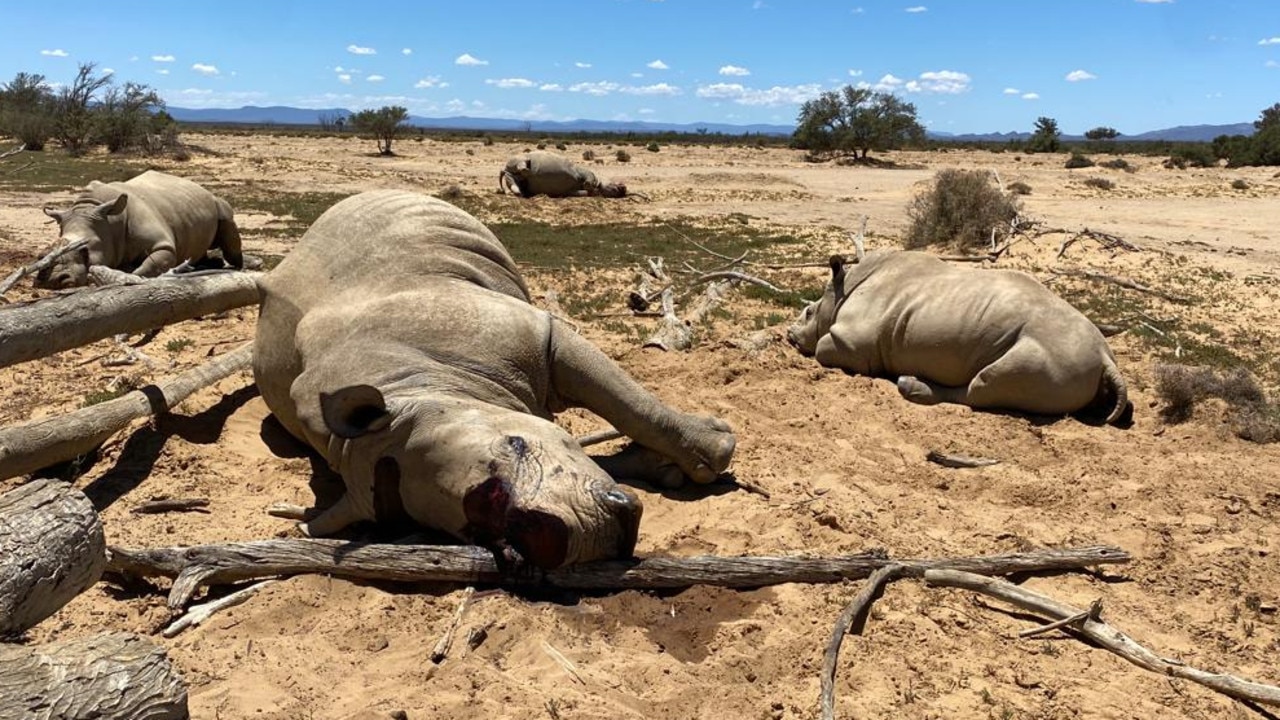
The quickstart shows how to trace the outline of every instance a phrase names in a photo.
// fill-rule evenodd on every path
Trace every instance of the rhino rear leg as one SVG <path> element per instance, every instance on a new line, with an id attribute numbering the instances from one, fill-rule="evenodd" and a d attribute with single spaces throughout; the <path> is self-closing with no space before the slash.
<path id="1" fill-rule="evenodd" d="M 967 388 L 940 385 L 926 380 L 922 380 L 914 376 L 900 376 L 897 381 L 897 387 L 901 395 L 909 401 L 917 404 L 928 405 L 943 403 L 950 403 L 969 404 Z"/>
<path id="2" fill-rule="evenodd" d="M 299 524 L 299 528 L 309 537 L 323 537 L 332 535 L 352 524 L 366 518 L 357 509 L 349 491 L 343 495 L 335 504 L 320 513 L 315 517 L 305 522 Z"/>
<path id="3" fill-rule="evenodd" d="M 215 237 L 211 247 L 221 248 L 224 260 L 234 268 L 244 268 L 241 238 L 230 207 L 225 201 L 218 199 L 219 217 Z"/>
<path id="4" fill-rule="evenodd" d="M 583 407 L 602 417 L 633 440 L 675 463 L 686 476 L 698 483 L 708 483 L 727 468 L 732 457 L 736 441 L 728 425 L 720 419 L 682 413 L 664 404 L 587 340 L 553 321 L 550 364 L 554 391 L 566 405 Z"/>

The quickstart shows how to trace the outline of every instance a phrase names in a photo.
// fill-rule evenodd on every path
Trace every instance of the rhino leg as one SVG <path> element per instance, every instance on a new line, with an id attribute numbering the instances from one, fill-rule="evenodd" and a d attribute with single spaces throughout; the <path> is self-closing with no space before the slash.
<path id="1" fill-rule="evenodd" d="M 160 246 L 150 253 L 133 274 L 143 277 L 156 277 L 177 265 L 177 258 L 174 246 Z"/>
<path id="2" fill-rule="evenodd" d="M 352 524 L 365 518 L 357 509 L 349 491 L 334 504 L 309 521 L 299 524 L 299 528 L 309 537 L 324 537 L 332 535 Z"/>
<path id="3" fill-rule="evenodd" d="M 685 414 L 666 406 L 587 340 L 553 322 L 550 359 L 553 388 L 557 397 L 567 405 L 584 407 L 603 418 L 632 439 L 673 462 L 694 482 L 708 483 L 728 467 L 735 445 L 735 439 L 727 424 L 718 419 Z"/>
<path id="4" fill-rule="evenodd" d="M 211 247 L 221 248 L 224 260 L 234 268 L 244 268 L 244 261 L 240 233 L 234 219 L 232 210 L 227 202 L 217 198 L 219 217 L 215 237 Z"/>
<path id="5" fill-rule="evenodd" d="M 897 387 L 901 395 L 909 401 L 917 404 L 932 405 L 942 403 L 970 404 L 967 398 L 967 389 L 963 387 L 955 387 L 945 386 L 923 380 L 913 376 L 900 376 L 897 381 Z"/>

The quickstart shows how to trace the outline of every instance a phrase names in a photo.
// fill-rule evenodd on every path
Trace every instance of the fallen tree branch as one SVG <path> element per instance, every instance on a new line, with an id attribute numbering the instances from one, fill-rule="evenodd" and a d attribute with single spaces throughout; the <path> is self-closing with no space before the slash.
<path id="1" fill-rule="evenodd" d="M 202 510 L 208 506 L 210 502 L 208 498 L 161 498 L 141 503 L 130 511 L 135 514 L 155 514 L 171 512 L 185 512 Z"/>
<path id="2" fill-rule="evenodd" d="M 869 576 L 859 592 L 837 619 L 825 649 L 821 679 L 820 706 L 822 720 L 834 720 L 834 688 L 836 668 L 840 649 L 845 635 L 860 631 L 871 605 L 882 593 L 885 586 L 890 582 L 904 576 L 904 566 L 891 564 L 878 569 Z"/>
<path id="3" fill-rule="evenodd" d="M 268 579 L 249 586 L 213 601 L 193 606 L 182 616 L 162 630 L 162 635 L 167 638 L 174 637 L 189 627 L 198 626 L 220 611 L 243 603 L 264 587 L 280 581 L 274 579 Z"/>
<path id="4" fill-rule="evenodd" d="M 1017 635 L 1021 639 L 1037 636 L 1067 626 L 1073 626 L 1087 619 L 1092 619 L 1099 622 L 1102 608 L 1101 598 L 1093 601 L 1088 610 L 1041 626 L 1022 631 Z"/>
<path id="5" fill-rule="evenodd" d="M 146 577 L 162 576 L 175 578 L 169 598 L 170 607 L 184 607 L 201 586 L 269 577 L 314 573 L 344 577 L 406 582 L 454 582 L 472 584 L 541 585 L 580 590 L 681 588 L 702 584 L 738 588 L 752 588 L 784 583 L 824 583 L 868 577 L 872 571 L 891 564 L 901 565 L 908 576 L 922 577 L 927 569 L 946 568 L 996 575 L 1033 571 L 1074 569 L 1101 564 L 1127 563 L 1132 556 L 1113 546 L 1050 549 L 1007 555 L 936 559 L 890 560 L 881 552 L 827 558 L 790 556 L 654 558 L 593 562 L 540 573 L 507 574 L 500 571 L 491 551 L 475 546 L 430 546 L 363 543 L 329 539 L 278 539 L 262 541 L 149 549 L 108 548 L 108 569 L 122 574 Z"/>
<path id="6" fill-rule="evenodd" d="M 42 357 L 123 333 L 136 333 L 188 319 L 257 304 L 260 300 L 259 273 L 233 272 L 206 276 L 180 276 L 152 280 L 140 285 L 83 289 L 66 295 L 0 309 L 0 368 Z"/>
<path id="7" fill-rule="evenodd" d="M 694 281 L 694 284 L 701 284 L 711 282 L 717 280 L 729 280 L 745 282 L 757 285 L 776 293 L 784 294 L 785 291 L 760 278 L 736 271 L 722 270 L 704 273 Z"/>
<path id="8" fill-rule="evenodd" d="M 56 248 L 32 263 L 15 270 L 0 283 L 0 296 L 6 293 L 24 277 L 28 275 L 34 275 L 51 266 L 58 258 L 64 254 L 81 250 L 89 245 L 89 239 L 83 239 Z"/>
<path id="9" fill-rule="evenodd" d="M 1021 609 L 1057 619 L 1066 619 L 1084 612 L 1087 616 L 1079 625 L 1066 627 L 1109 651 L 1142 668 L 1162 675 L 1189 680 L 1235 699 L 1256 703 L 1280 706 L 1280 687 L 1253 682 L 1227 674 L 1211 673 L 1193 668 L 1178 661 L 1160 657 L 1105 622 L 1089 617 L 1087 612 L 1052 599 L 1005 581 L 949 569 L 932 569 L 925 572 L 924 578 L 929 585 L 966 589 L 1005 601 Z"/>
<path id="10" fill-rule="evenodd" d="M 1186 298 L 1177 296 L 1149 287 L 1130 279 L 1111 275 L 1094 270 L 1084 269 L 1050 268 L 1049 272 L 1057 276 L 1077 277 L 1086 279 L 1106 282 L 1144 293 L 1153 295 L 1174 303 L 1185 304 L 1191 301 Z"/>
<path id="11" fill-rule="evenodd" d="M 689 322 L 680 319 L 675 312 L 674 291 L 668 286 L 661 294 L 662 308 L 662 315 L 659 326 L 649 338 L 645 340 L 641 347 L 656 347 L 665 351 L 681 351 L 689 349 L 693 343 L 693 333 Z M 708 285 L 708 292 L 716 285 Z"/>
<path id="12" fill-rule="evenodd" d="M 0 160 L 6 159 L 6 158 L 20 154 L 26 149 L 26 144 L 24 143 L 15 148 L 2 153 L 0 153 Z"/>
<path id="13" fill-rule="evenodd" d="M 430 659 L 433 664 L 440 664 L 447 656 L 452 644 L 454 635 L 475 592 L 474 586 L 468 586 L 465 590 L 453 617 L 445 632 L 435 645 L 430 655 Z"/>
<path id="14" fill-rule="evenodd" d="M 623 433 L 610 427 L 609 429 L 593 432 L 577 438 L 578 445 L 584 448 L 595 445 L 626 437 Z"/>
<path id="15" fill-rule="evenodd" d="M 993 252 L 988 254 L 978 255 L 945 255 L 937 256 L 939 260 L 950 262 L 993 262 L 997 260 L 999 256 Z"/>
<path id="16" fill-rule="evenodd" d="M 947 468 L 973 468 L 984 467 L 999 464 L 1001 460 L 995 459 L 965 456 L 965 455 L 943 453 L 937 450 L 930 450 L 925 458 L 929 461 Z"/>
<path id="17" fill-rule="evenodd" d="M 253 351 L 250 343 L 160 385 L 149 385 L 117 398 L 62 415 L 0 429 L 0 479 L 26 474 L 55 463 L 72 459 L 89 451 L 136 419 L 165 413 L 195 392 L 249 366 Z"/>

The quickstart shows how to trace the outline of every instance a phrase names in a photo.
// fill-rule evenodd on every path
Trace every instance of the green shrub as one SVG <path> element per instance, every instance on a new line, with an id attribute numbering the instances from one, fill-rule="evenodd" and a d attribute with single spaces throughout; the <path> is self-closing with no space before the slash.
<path id="1" fill-rule="evenodd" d="M 1211 145 L 1199 143 L 1189 143 L 1178 147 L 1174 150 L 1169 159 L 1163 163 L 1166 168 L 1184 169 L 1188 167 L 1211 167 L 1218 164 Z"/>
<path id="2" fill-rule="evenodd" d="M 166 351 L 174 354 L 178 353 L 187 348 L 193 347 L 196 343 L 193 339 L 184 337 L 171 340 L 168 341 L 165 346 Z"/>
<path id="3" fill-rule="evenodd" d="M 1065 164 L 1065 168 L 1072 169 L 1091 167 L 1095 165 L 1094 161 L 1088 157 L 1077 152 L 1073 152 Z"/>
<path id="4" fill-rule="evenodd" d="M 487 147 L 495 144 L 493 138 L 487 135 L 483 136 L 482 144 Z"/>
<path id="5" fill-rule="evenodd" d="M 618 162 L 626 163 L 631 161 L 631 157 L 630 153 L 623 149 L 616 150 L 615 157 Z"/>
<path id="6" fill-rule="evenodd" d="M 1017 200 L 1000 192 L 988 172 L 948 169 L 938 172 L 930 188 L 914 197 L 908 207 L 908 215 L 911 222 L 904 244 L 909 250 L 938 244 L 950 244 L 959 247 L 975 247 L 984 245 L 989 241 L 993 228 L 1007 228 L 1019 211 Z"/>
<path id="7" fill-rule="evenodd" d="M 1114 158 L 1100 163 L 1101 167 L 1129 172 L 1135 172 L 1137 168 L 1122 158 Z"/>
<path id="8" fill-rule="evenodd" d="M 1246 180 L 1238 178 L 1231 183 L 1231 187 L 1236 190 L 1247 190 L 1250 188 L 1250 184 Z"/>
<path id="9" fill-rule="evenodd" d="M 585 161 L 590 162 L 595 160 L 596 156 L 592 149 L 587 149 L 582 152 L 582 160 Z"/>
<path id="10" fill-rule="evenodd" d="M 651 152 L 659 152 L 660 148 L 659 144 L 656 142 L 649 142 L 645 149 Z"/>
<path id="11" fill-rule="evenodd" d="M 536 144 L 536 149 L 541 150 L 545 150 L 547 146 L 547 142 L 540 142 Z"/>
<path id="12" fill-rule="evenodd" d="M 1111 180 L 1100 177 L 1090 177 L 1083 182 L 1086 186 L 1101 190 L 1108 191 L 1114 189 L 1115 185 Z"/>
<path id="13" fill-rule="evenodd" d="M 1195 407 L 1200 401 L 1211 398 L 1222 399 L 1228 406 L 1230 420 L 1238 437 L 1258 443 L 1268 443 L 1280 440 L 1280 410 L 1269 402 L 1264 392 L 1247 370 L 1239 367 L 1219 372 L 1211 368 L 1169 364 L 1155 366 L 1156 392 L 1163 403 L 1160 413 L 1165 422 L 1172 424 L 1181 423 L 1191 418 Z"/>
<path id="14" fill-rule="evenodd" d="M 560 151 L 564 151 L 567 150 L 567 146 L 565 142 L 561 141 L 556 143 L 555 148 Z"/>

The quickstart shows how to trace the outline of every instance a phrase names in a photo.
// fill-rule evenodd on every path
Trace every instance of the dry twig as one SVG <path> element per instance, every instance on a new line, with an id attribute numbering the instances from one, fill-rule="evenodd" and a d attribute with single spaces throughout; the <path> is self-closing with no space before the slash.
<path id="1" fill-rule="evenodd" d="M 463 592 L 462 597 L 449 625 L 442 636 L 438 641 L 431 652 L 430 659 L 433 664 L 440 664 L 447 656 L 452 644 L 454 635 L 475 592 L 474 586 L 468 586 Z"/>
<path id="2" fill-rule="evenodd" d="M 242 603 L 246 601 L 264 587 L 279 581 L 270 578 L 232 593 L 217 600 L 193 606 L 181 617 L 176 620 L 162 631 L 162 635 L 167 638 L 172 638 L 187 628 L 197 626 L 219 611 Z"/>
<path id="3" fill-rule="evenodd" d="M 963 455 L 946 453 L 936 450 L 930 450 L 925 458 L 929 461 L 947 468 L 973 468 L 984 467 L 999 464 L 1000 460 L 988 458 L 972 457 Z"/>
<path id="4" fill-rule="evenodd" d="M 837 619 L 824 652 L 820 699 L 821 717 L 825 720 L 834 720 L 834 710 L 835 674 L 840 650 L 845 634 L 860 633 L 871 604 L 881 595 L 886 584 L 905 575 L 905 569 L 902 565 L 891 564 L 877 570 L 868 577 L 862 588 Z"/>
<path id="5" fill-rule="evenodd" d="M 1112 275 L 1089 269 L 1083 269 L 1051 268 L 1049 272 L 1056 276 L 1076 277 L 1111 283 L 1119 286 L 1159 297 L 1170 302 L 1184 304 L 1190 301 L 1186 298 L 1173 295 L 1144 285 L 1128 278 Z"/>
<path id="6" fill-rule="evenodd" d="M 132 508 L 131 512 L 137 514 L 153 514 L 171 512 L 206 511 L 202 510 L 210 504 L 209 498 L 161 498 L 144 502 Z"/>

